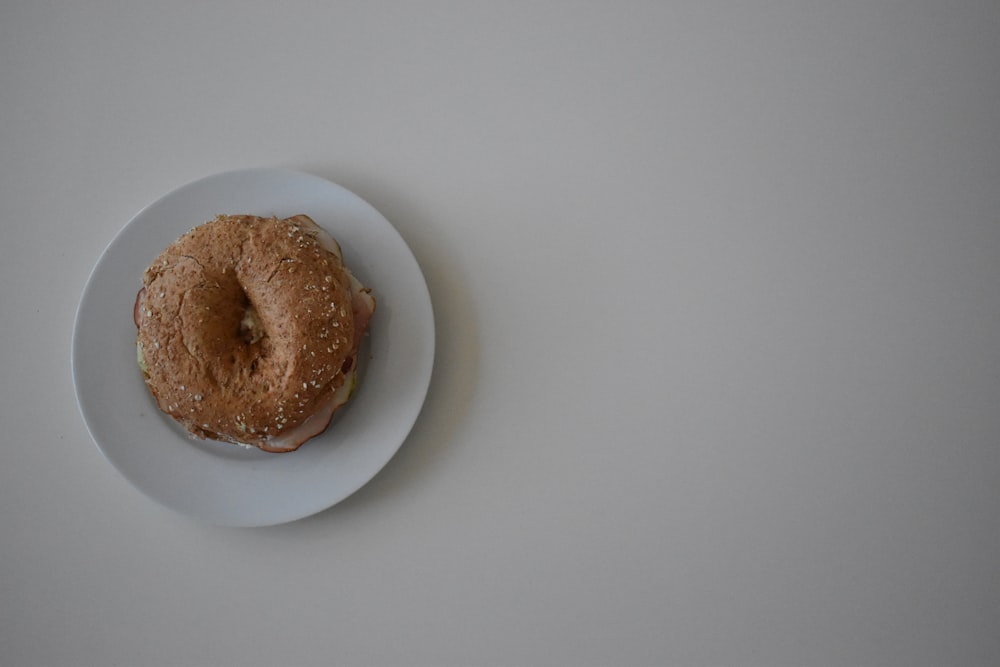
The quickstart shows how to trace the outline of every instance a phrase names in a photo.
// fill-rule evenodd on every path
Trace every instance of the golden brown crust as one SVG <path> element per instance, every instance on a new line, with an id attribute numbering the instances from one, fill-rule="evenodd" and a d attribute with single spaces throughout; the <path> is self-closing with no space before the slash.
<path id="1" fill-rule="evenodd" d="M 283 219 L 248 216 L 221 216 L 186 233 L 166 250 L 147 268 L 136 304 L 137 343 L 148 374 L 146 381 L 160 408 L 197 436 L 255 445 L 266 450 L 287 451 L 289 446 L 272 447 L 267 443 L 326 407 L 355 364 L 359 341 L 371 312 L 361 312 L 356 329 L 351 275 L 343 265 L 338 247 L 306 216 Z"/>

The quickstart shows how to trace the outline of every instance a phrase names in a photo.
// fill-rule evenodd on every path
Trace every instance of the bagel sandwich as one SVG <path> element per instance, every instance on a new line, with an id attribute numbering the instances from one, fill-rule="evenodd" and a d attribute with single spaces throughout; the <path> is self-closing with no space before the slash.
<path id="1" fill-rule="evenodd" d="M 145 270 L 132 312 L 137 330 L 137 362 L 158 408 L 179 423 L 194 437 L 229 442 L 272 452 L 291 452 L 327 429 L 335 412 L 347 403 L 358 383 L 358 353 L 376 307 L 374 295 L 346 267 L 339 243 L 305 214 L 283 219 L 242 215 L 220 215 L 183 235 L 160 254 Z"/>

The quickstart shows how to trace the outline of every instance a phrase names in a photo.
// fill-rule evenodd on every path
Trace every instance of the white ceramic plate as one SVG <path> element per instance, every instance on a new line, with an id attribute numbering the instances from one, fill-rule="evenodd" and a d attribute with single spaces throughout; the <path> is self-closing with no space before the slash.
<path id="1" fill-rule="evenodd" d="M 316 176 L 282 169 L 251 169 L 215 175 L 178 188 L 141 211 L 113 239 L 94 268 L 81 298 L 73 334 L 72 367 L 77 399 L 88 428 L 100 451 L 133 485 L 155 501 L 184 514 L 221 525 L 260 526 L 296 520 L 330 507 L 362 487 L 387 463 L 407 437 L 421 409 L 430 380 L 434 350 L 434 325 L 430 298 L 423 275 L 409 248 L 388 221 L 366 202 L 344 188 Z M 356 396 L 339 412 L 326 432 L 292 453 L 271 454 L 227 444 L 195 440 L 156 408 L 136 365 L 133 305 L 145 267 L 166 247 L 186 231 L 220 213 L 287 216 L 306 213 L 340 241 L 349 268 L 377 297 L 377 309 L 370 328 L 367 360 Z"/>

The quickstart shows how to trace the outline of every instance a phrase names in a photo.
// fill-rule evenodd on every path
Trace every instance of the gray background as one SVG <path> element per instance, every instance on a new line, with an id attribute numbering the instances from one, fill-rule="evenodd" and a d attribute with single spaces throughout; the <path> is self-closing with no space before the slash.
<path id="1" fill-rule="evenodd" d="M 5 2 L 0 5 L 0 308 L 4 322 L 0 355 L 0 665 L 384 664 L 577 665 L 1000 665 L 1000 6 L 995 2 L 547 2 L 218 3 Z M 90 441 L 76 406 L 68 364 L 74 312 L 89 271 L 110 239 L 139 208 L 176 186 L 215 172 L 253 166 L 285 166 L 311 171 L 356 190 L 398 227 L 424 268 L 435 306 L 439 349 L 426 409 L 401 451 L 372 483 L 332 511 L 270 529 L 216 529 L 178 516 L 146 499 L 115 472 Z"/>

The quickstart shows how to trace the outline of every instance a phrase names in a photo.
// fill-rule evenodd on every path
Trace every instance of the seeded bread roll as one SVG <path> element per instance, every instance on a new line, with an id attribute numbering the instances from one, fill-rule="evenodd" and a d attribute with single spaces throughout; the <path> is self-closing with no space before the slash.
<path id="1" fill-rule="evenodd" d="M 290 452 L 326 429 L 336 409 L 343 405 L 355 387 L 358 349 L 375 307 L 374 299 L 343 264 L 340 246 L 306 215 L 283 219 L 227 214 L 193 229 L 167 248 L 146 270 L 134 309 L 138 359 L 147 384 L 160 409 L 170 415 L 195 436 L 253 446 L 269 452 Z"/>

